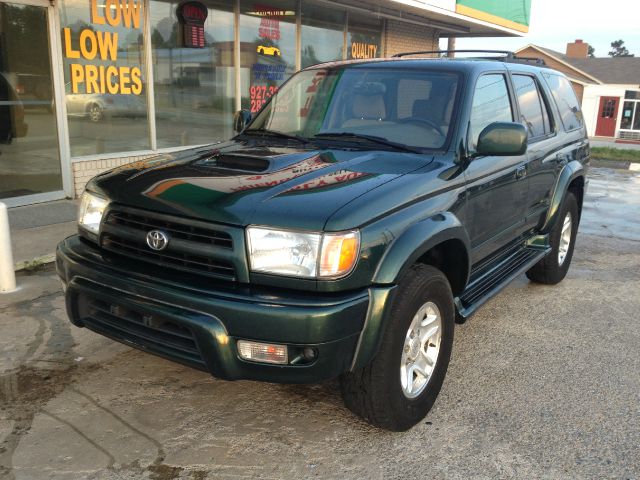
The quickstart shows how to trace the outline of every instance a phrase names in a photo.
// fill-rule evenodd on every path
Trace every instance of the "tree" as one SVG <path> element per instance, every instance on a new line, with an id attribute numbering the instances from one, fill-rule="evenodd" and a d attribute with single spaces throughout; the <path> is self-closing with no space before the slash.
<path id="1" fill-rule="evenodd" d="M 588 51 L 588 57 L 591 58 L 595 58 L 595 48 L 590 45 L 589 44 Z"/>
<path id="2" fill-rule="evenodd" d="M 315 49 L 312 45 L 308 45 L 303 48 L 301 54 L 301 60 L 303 66 L 308 66 L 320 63 L 320 61 L 317 56 Z"/>
<path id="3" fill-rule="evenodd" d="M 629 53 L 628 49 L 624 45 L 624 41 L 620 39 L 611 43 L 612 50 L 608 54 L 609 56 L 614 57 L 633 57 L 634 55 Z"/>
<path id="4" fill-rule="evenodd" d="M 152 46 L 157 49 L 162 48 L 167 48 L 167 45 L 162 35 L 158 29 L 154 28 L 151 35 Z"/>

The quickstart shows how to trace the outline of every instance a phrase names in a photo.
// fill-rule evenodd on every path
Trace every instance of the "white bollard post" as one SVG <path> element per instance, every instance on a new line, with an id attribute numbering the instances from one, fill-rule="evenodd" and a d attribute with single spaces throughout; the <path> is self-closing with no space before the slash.
<path id="1" fill-rule="evenodd" d="M 4 203 L 0 202 L 0 293 L 7 293 L 16 290 L 16 284 L 14 267 L 12 249 L 10 237 L 10 230 L 8 218 L 7 208 Z"/>

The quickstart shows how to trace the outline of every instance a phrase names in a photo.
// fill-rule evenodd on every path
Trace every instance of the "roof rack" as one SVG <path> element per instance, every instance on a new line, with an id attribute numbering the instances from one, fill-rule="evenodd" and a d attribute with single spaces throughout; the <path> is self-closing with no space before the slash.
<path id="1" fill-rule="evenodd" d="M 463 50 L 443 50 L 423 51 L 405 52 L 399 53 L 392 55 L 392 58 L 400 58 L 406 56 L 420 54 L 428 54 L 463 53 L 497 53 L 504 54 L 505 58 L 512 58 L 516 56 L 511 51 L 499 50 L 490 50 L 468 49 Z"/>
<path id="2" fill-rule="evenodd" d="M 453 53 L 481 53 L 502 54 L 499 56 L 475 57 L 464 57 L 467 58 L 476 58 L 484 60 L 490 60 L 501 61 L 509 63 L 522 63 L 533 64 L 539 66 L 546 66 L 546 65 L 543 59 L 531 57 L 517 57 L 513 52 L 504 50 L 491 50 L 469 49 L 462 50 L 441 50 L 423 51 L 403 52 L 392 55 L 392 58 L 401 58 L 406 56 L 431 54 L 439 55 Z"/>

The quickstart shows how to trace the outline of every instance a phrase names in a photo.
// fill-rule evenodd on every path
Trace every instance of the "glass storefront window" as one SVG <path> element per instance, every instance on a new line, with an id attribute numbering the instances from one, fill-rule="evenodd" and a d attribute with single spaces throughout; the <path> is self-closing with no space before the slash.
<path id="1" fill-rule="evenodd" d="M 124 2 L 113 0 L 64 0 L 60 6 L 63 62 L 65 82 L 65 91 L 71 151 L 72 156 L 141 150 L 150 149 L 143 47 L 143 0 L 131 0 Z"/>
<path id="2" fill-rule="evenodd" d="M 204 40 L 202 45 L 188 45 L 184 38 L 185 21 L 179 9 L 184 2 L 165 0 L 150 0 L 150 8 L 156 126 L 158 148 L 202 144 L 229 138 L 232 133 L 232 119 L 235 108 L 235 81 L 233 56 L 234 46 L 234 17 L 231 2 L 214 1 L 196 2 L 206 8 L 206 18 L 204 22 Z"/>
<path id="3" fill-rule="evenodd" d="M 322 5 L 317 5 L 304 1 L 302 5 L 301 32 L 301 68 L 324 62 L 343 59 L 344 41 L 345 12 Z"/>
<path id="4" fill-rule="evenodd" d="M 53 99 L 49 39 L 47 25 L 47 9 L 43 7 L 8 3 L 0 3 L 0 199 L 24 196 L 62 190 L 62 179 L 55 112 L 56 105 Z"/>
<path id="5" fill-rule="evenodd" d="M 631 129 L 634 113 L 635 102 L 630 102 L 626 101 L 628 102 L 624 102 L 622 115 L 620 129 Z"/>
<path id="6" fill-rule="evenodd" d="M 632 129 L 635 130 L 640 130 L 640 102 L 636 102 L 635 107 L 635 113 L 633 125 Z"/>
<path id="7" fill-rule="evenodd" d="M 240 0 L 240 27 L 241 79 L 241 103 L 243 109 L 248 109 L 255 114 L 266 101 L 295 70 L 296 46 L 296 0 L 265 0 L 265 2 L 249 0 Z"/>
<path id="8" fill-rule="evenodd" d="M 295 71 L 297 60 L 304 67 L 315 63 L 351 58 L 373 58 L 381 56 L 382 20 L 352 13 L 308 0 L 239 0 L 238 28 L 240 64 L 235 65 L 234 44 L 234 3 L 226 0 L 60 0 L 66 100 L 72 157 L 150 149 L 152 144 L 164 148 L 203 144 L 232 136 L 232 118 L 238 99 L 242 107 L 256 113 L 264 104 Z M 155 118 L 149 120 L 145 72 L 144 6 L 149 8 L 151 49 Z M 184 14 L 188 10 L 201 20 L 196 30 Z M 300 10 L 300 44 L 296 40 L 296 22 Z M 155 122 L 156 141 L 150 139 L 150 120 Z"/>
<path id="9" fill-rule="evenodd" d="M 347 59 L 355 59 L 378 58 L 382 55 L 381 47 L 382 43 L 382 20 L 372 17 L 368 17 L 360 15 L 350 14 L 348 21 L 347 44 Z"/>

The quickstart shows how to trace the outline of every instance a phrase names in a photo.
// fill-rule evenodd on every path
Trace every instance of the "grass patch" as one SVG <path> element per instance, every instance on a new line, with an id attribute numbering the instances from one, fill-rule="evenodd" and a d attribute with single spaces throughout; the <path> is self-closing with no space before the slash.
<path id="1" fill-rule="evenodd" d="M 634 163 L 640 163 L 640 150 L 623 149 L 607 147 L 591 147 L 591 154 L 592 158 L 602 160 L 627 161 Z"/>

